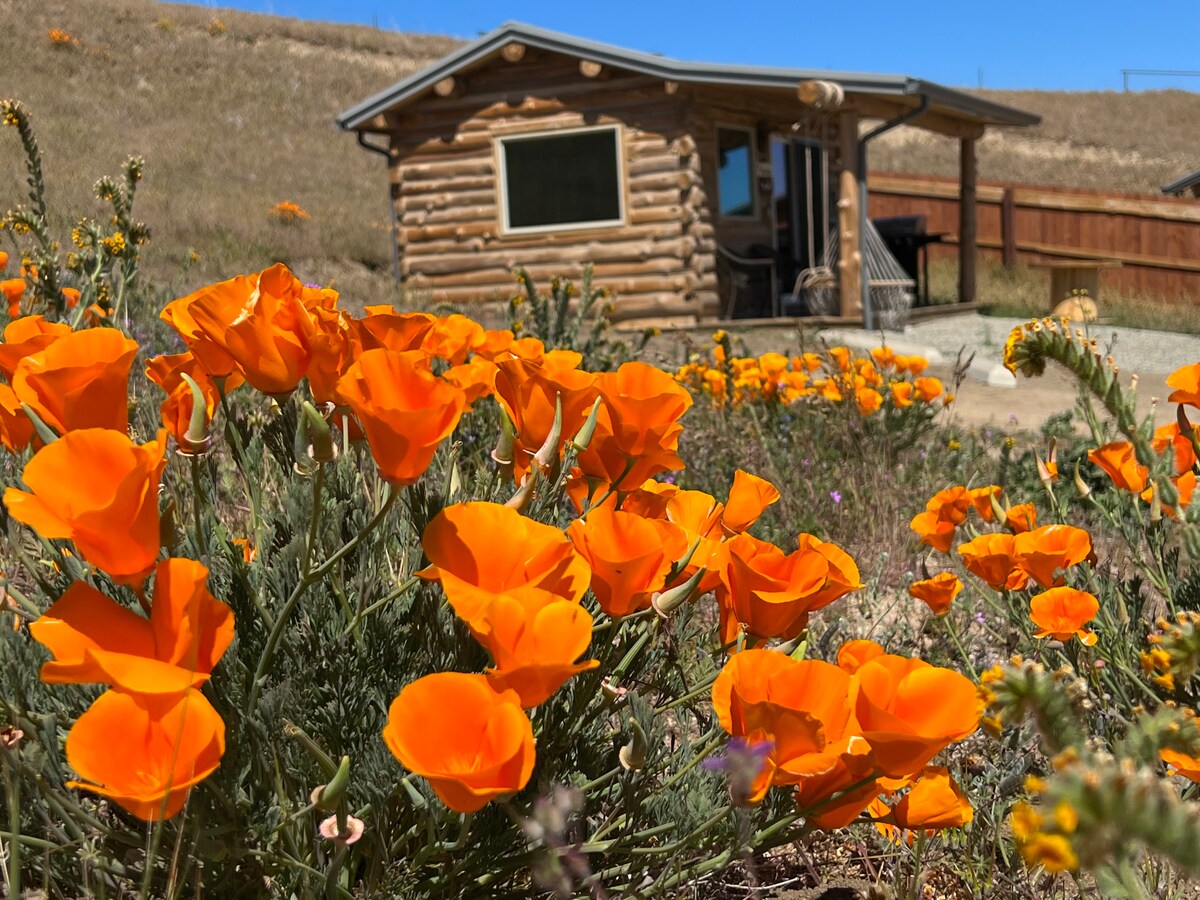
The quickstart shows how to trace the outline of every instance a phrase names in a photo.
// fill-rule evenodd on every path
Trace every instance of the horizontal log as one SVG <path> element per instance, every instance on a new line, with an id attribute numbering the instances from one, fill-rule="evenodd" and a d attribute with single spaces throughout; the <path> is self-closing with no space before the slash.
<path id="1" fill-rule="evenodd" d="M 494 156 L 490 155 L 460 160 L 451 160 L 437 159 L 429 161 L 409 161 L 392 168 L 398 169 L 401 180 L 406 181 L 412 180 L 417 181 L 439 178 L 466 178 L 483 175 L 493 175 L 495 171 Z"/>
<path id="2" fill-rule="evenodd" d="M 462 79 L 452 75 L 441 79 L 435 83 L 433 89 L 436 96 L 443 98 L 457 97 L 466 93 L 466 86 Z"/>
<path id="3" fill-rule="evenodd" d="M 596 92 L 593 98 L 581 92 L 563 95 L 527 96 L 515 106 L 502 102 L 464 107 L 442 105 L 437 107 L 431 102 L 422 105 L 401 118 L 396 130 L 403 132 L 464 122 L 492 122 L 520 116 L 528 117 L 568 111 L 583 113 L 594 111 L 618 112 L 632 116 L 648 108 L 654 108 L 679 115 L 674 103 L 647 87 L 633 87 L 620 91 L 611 90 L 613 82 L 608 84 L 603 92 Z"/>
<path id="4" fill-rule="evenodd" d="M 585 252 L 582 248 L 556 248 L 541 251 L 527 250 L 510 253 L 487 252 L 433 256 L 419 256 L 410 251 L 406 254 L 405 263 L 408 271 L 432 279 L 443 277 L 468 279 L 473 278 L 483 282 L 502 280 L 506 273 L 514 272 L 518 268 L 548 267 L 577 268 L 591 261 L 597 274 L 627 277 L 646 275 L 679 275 L 682 266 L 678 247 L 673 254 L 662 256 L 649 256 L 639 259 L 637 251 L 611 258 L 604 251 Z"/>
<path id="5" fill-rule="evenodd" d="M 589 79 L 602 79 L 611 74 L 612 70 L 600 63 L 592 60 L 583 59 L 579 61 L 578 67 L 580 74 Z"/>
<path id="6" fill-rule="evenodd" d="M 472 270 L 473 268 L 502 267 L 510 270 L 518 266 L 558 262 L 633 263 L 655 263 L 649 271 L 672 271 L 680 267 L 682 257 L 691 253 L 695 242 L 688 238 L 676 237 L 657 241 L 645 240 L 610 241 L 590 240 L 574 244 L 548 247 L 518 246 L 494 242 L 484 246 L 480 238 L 480 250 L 473 252 L 461 246 L 451 250 L 437 250 L 425 245 L 409 245 L 407 255 L 415 267 L 430 274 Z"/>
<path id="7" fill-rule="evenodd" d="M 428 212 L 465 205 L 482 207 L 495 205 L 496 196 L 494 186 L 489 184 L 485 190 L 468 190 L 458 191 L 451 189 L 453 182 L 444 182 L 439 193 L 427 194 L 418 194 L 407 191 L 400 199 L 402 204 L 400 208 L 404 211 L 424 210 Z"/>
<path id="8" fill-rule="evenodd" d="M 414 270 L 405 274 L 414 286 L 434 290 L 505 290 L 515 283 L 512 273 L 507 270 L 491 270 L 458 274 L 432 275 Z M 599 266 L 593 266 L 595 285 L 623 293 L 668 291 L 680 293 L 689 289 L 691 281 L 686 274 L 671 275 L 659 273 L 628 275 L 618 271 L 607 271 Z M 524 267 L 536 282 L 547 282 L 556 275 L 577 279 L 581 277 L 586 263 L 566 263 L 562 264 L 537 264 Z"/>
<path id="9" fill-rule="evenodd" d="M 416 226 L 458 224 L 481 222 L 497 222 L 497 208 L 493 206 L 464 207 L 435 210 L 406 210 L 400 213 L 401 224 L 405 226 L 416 225 Z"/>

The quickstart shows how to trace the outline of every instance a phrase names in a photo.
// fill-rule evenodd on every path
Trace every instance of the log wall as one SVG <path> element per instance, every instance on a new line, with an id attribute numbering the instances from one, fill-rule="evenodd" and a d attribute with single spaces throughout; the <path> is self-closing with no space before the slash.
<path id="1" fill-rule="evenodd" d="M 397 218 L 402 277 L 416 290 L 430 290 L 435 301 L 460 303 L 505 298 L 515 293 L 514 270 L 523 266 L 542 285 L 557 273 L 578 279 L 586 263 L 593 263 L 597 283 L 613 291 L 616 317 L 694 314 L 708 299 L 691 265 L 697 250 L 697 237 L 688 220 L 695 146 L 686 133 L 684 105 L 659 79 L 601 70 L 588 77 L 576 58 L 530 53 L 514 64 L 498 60 L 444 87 L 445 96 L 433 94 L 388 119 L 391 149 L 390 177 Z M 502 235 L 496 136 L 606 124 L 620 124 L 625 178 L 625 225 L 619 226 Z"/>

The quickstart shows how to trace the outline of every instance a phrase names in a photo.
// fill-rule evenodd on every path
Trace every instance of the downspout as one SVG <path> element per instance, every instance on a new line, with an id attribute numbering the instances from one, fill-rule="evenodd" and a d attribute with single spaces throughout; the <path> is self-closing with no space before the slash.
<path id="1" fill-rule="evenodd" d="M 398 241 L 399 235 L 399 224 L 396 214 L 395 201 L 391 195 L 389 178 L 389 199 L 388 206 L 390 215 L 392 255 L 392 272 L 394 280 L 399 283 L 402 279 L 401 274 L 400 257 Z M 390 153 L 388 149 L 377 146 L 366 141 L 364 132 L 356 131 L 357 145 L 371 152 L 381 155 L 387 159 L 390 167 Z"/>
<path id="2" fill-rule="evenodd" d="M 896 118 L 883 123 L 859 138 L 857 160 L 857 176 L 860 194 L 859 213 L 859 230 L 860 252 L 862 257 L 861 286 L 861 301 L 863 309 L 865 331 L 872 331 L 874 326 L 870 295 L 870 285 L 865 244 L 868 218 L 867 153 L 867 145 L 869 141 L 895 128 L 908 123 L 924 114 L 929 109 L 930 101 L 928 94 L 920 94 L 920 104 L 912 110 Z"/>

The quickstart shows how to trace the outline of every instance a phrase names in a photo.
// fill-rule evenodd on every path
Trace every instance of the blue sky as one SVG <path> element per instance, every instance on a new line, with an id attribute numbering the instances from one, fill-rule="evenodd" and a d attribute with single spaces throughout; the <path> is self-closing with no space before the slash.
<path id="1" fill-rule="evenodd" d="M 231 0 L 191 0 L 214 8 L 229 7 L 311 19 L 373 25 L 386 29 L 446 34 L 470 39 L 510 19 L 646 51 L 692 60 L 909 74 L 949 85 L 1080 90 L 1122 89 L 1122 69 L 1200 70 L 1200 46 L 1196 39 L 1197 0 L 1091 0 L 1015 0 L 991 2 L 980 0 L 839 0 L 775 2 L 693 0 L 689 3 L 621 0 L 495 3 L 478 0 Z M 1200 77 L 1133 76 L 1131 86 L 1135 90 L 1170 87 L 1200 92 Z"/>

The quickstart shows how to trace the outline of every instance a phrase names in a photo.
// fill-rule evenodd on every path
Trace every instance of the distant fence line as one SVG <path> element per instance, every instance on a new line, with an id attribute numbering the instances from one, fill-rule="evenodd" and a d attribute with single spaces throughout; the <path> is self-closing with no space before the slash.
<path id="1" fill-rule="evenodd" d="M 980 183 L 977 192 L 977 242 L 981 253 L 1000 258 L 1006 266 L 1032 262 L 1070 259 L 1119 261 L 1123 267 L 1104 272 L 1104 289 L 1177 301 L 1200 303 L 1200 201 L 1151 195 Z M 871 217 L 925 214 L 929 233 L 944 233 L 943 245 L 931 245 L 931 258 L 951 257 L 958 240 L 959 214 L 958 181 L 951 178 L 876 173 L 868 178 Z"/>

